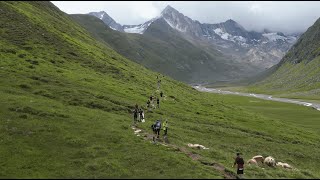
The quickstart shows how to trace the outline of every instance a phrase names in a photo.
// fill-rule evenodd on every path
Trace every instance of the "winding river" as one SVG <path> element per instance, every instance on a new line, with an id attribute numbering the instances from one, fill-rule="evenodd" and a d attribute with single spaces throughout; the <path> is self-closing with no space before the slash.
<path id="1" fill-rule="evenodd" d="M 253 97 L 262 99 L 267 100 L 277 101 L 281 102 L 292 103 L 301 105 L 311 107 L 319 111 L 320 111 L 320 104 L 308 102 L 303 101 L 299 101 L 285 98 L 277 98 L 273 97 L 270 95 L 259 94 L 249 93 L 235 92 L 220 90 L 221 89 L 208 88 L 201 86 L 191 86 L 194 88 L 198 90 L 198 91 L 215 93 L 222 94 L 230 94 L 242 96 Z"/>

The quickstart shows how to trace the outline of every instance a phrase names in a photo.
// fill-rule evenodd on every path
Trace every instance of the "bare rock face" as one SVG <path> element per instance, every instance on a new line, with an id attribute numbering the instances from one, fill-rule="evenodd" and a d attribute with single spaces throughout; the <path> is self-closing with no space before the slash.
<path id="1" fill-rule="evenodd" d="M 283 57 L 296 41 L 300 35 L 300 33 L 289 35 L 279 32 L 274 32 L 266 29 L 260 32 L 252 31 L 247 30 L 234 20 L 230 19 L 224 22 L 215 24 L 201 23 L 186 16 L 170 6 L 167 6 L 160 15 L 144 23 L 137 25 L 121 25 L 114 21 L 108 14 L 103 11 L 99 12 L 91 12 L 90 14 L 99 18 L 112 29 L 126 33 L 134 33 L 144 35 L 138 37 L 149 37 L 169 41 L 176 46 L 180 48 L 189 43 L 205 51 L 210 51 L 211 57 L 207 58 L 207 54 L 203 53 L 194 57 L 195 61 L 189 62 L 178 63 L 175 56 L 169 57 L 174 60 L 174 72 L 188 72 L 188 78 L 191 82 L 199 79 L 204 82 L 210 81 L 205 78 L 210 76 L 221 81 L 233 80 L 238 78 L 251 76 L 259 73 L 279 63 Z M 212 74 L 217 69 L 223 69 L 231 73 L 226 75 L 220 71 Z M 138 54 L 140 59 L 143 58 L 142 48 L 135 53 Z M 221 62 L 231 65 L 233 67 L 225 66 Z M 174 37 L 182 38 L 183 40 L 172 38 L 174 33 Z M 223 57 L 224 61 L 215 62 Z M 188 41 L 182 44 L 178 44 L 184 40 Z M 184 51 L 189 51 L 187 45 Z M 165 56 L 167 53 L 161 53 L 161 56 Z M 177 79 L 178 75 L 172 76 Z M 235 72 L 237 68 L 239 72 Z"/>
<path id="2" fill-rule="evenodd" d="M 208 42 L 217 47 L 218 50 L 227 54 L 231 54 L 240 61 L 255 65 L 263 69 L 268 68 L 278 63 L 289 49 L 296 41 L 300 34 L 292 35 L 286 35 L 280 32 L 273 32 L 269 30 L 265 30 L 262 32 L 248 31 L 235 21 L 230 19 L 225 22 L 214 24 L 202 24 L 185 16 L 170 6 L 168 6 L 161 13 L 163 19 L 173 28 L 195 39 Z"/>

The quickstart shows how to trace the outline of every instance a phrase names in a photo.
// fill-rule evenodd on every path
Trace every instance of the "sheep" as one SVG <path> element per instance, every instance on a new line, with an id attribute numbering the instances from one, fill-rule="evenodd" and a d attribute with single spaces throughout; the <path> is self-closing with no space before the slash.
<path id="1" fill-rule="evenodd" d="M 251 158 L 254 159 L 257 163 L 261 162 L 262 164 L 264 161 L 264 157 L 260 155 L 258 155 Z"/>
<path id="2" fill-rule="evenodd" d="M 276 166 L 284 167 L 282 168 L 292 169 L 292 168 L 289 164 L 280 162 L 278 162 L 277 161 Z"/>
<path id="3" fill-rule="evenodd" d="M 268 165 L 269 166 L 274 167 L 276 165 L 275 160 L 273 157 L 269 156 L 264 159 L 264 163 Z"/>
<path id="4" fill-rule="evenodd" d="M 201 149 L 201 148 L 204 149 L 210 149 L 205 147 L 205 146 L 198 144 L 193 144 L 189 143 L 188 145 L 189 147 Z"/>
<path id="5" fill-rule="evenodd" d="M 257 161 L 255 159 L 251 159 L 246 162 L 249 164 L 251 164 L 258 165 Z"/>

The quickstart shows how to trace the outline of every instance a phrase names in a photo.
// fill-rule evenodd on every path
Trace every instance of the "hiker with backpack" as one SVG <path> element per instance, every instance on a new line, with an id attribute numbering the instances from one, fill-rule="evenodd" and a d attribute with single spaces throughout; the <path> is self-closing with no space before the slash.
<path id="1" fill-rule="evenodd" d="M 153 124 L 152 125 L 151 127 L 154 133 L 153 140 L 154 143 L 155 141 L 155 137 L 156 135 L 158 139 L 160 135 L 161 126 L 161 122 L 162 121 L 158 120 Z"/>
<path id="2" fill-rule="evenodd" d="M 243 170 L 244 172 L 244 159 L 241 157 L 239 152 L 235 154 L 238 156 L 236 157 L 234 163 L 232 167 L 234 167 L 237 163 L 237 173 L 240 177 L 244 174 Z"/>

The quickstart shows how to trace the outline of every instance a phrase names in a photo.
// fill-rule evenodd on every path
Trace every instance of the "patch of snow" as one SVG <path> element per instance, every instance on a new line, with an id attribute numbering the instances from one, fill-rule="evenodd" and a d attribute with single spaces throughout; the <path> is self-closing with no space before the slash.
<path id="1" fill-rule="evenodd" d="M 173 28 L 177 30 L 182 32 L 186 32 L 186 26 L 183 30 L 180 26 L 179 28 L 179 23 L 178 23 L 175 25 L 165 18 L 163 19 Z"/>
<path id="2" fill-rule="evenodd" d="M 101 21 L 105 13 L 102 13 L 100 16 Z"/>
<path id="3" fill-rule="evenodd" d="M 137 25 L 139 26 L 135 26 L 130 28 L 124 28 L 124 31 L 127 33 L 134 33 L 143 34 L 143 31 L 146 29 L 142 26 L 144 25 Z"/>
<path id="4" fill-rule="evenodd" d="M 246 42 L 247 41 L 246 38 L 245 38 L 241 36 L 234 36 L 234 39 L 241 42 Z"/>
<path id="5" fill-rule="evenodd" d="M 241 45 L 245 47 L 249 47 L 249 45 L 245 43 L 241 43 Z"/>
<path id="6" fill-rule="evenodd" d="M 243 43 L 247 41 L 247 39 L 241 36 L 233 36 L 228 33 L 223 31 L 222 29 L 218 28 L 213 30 L 215 31 L 214 32 L 222 38 L 222 39 L 234 42 Z"/>
<path id="7" fill-rule="evenodd" d="M 118 29 L 112 28 L 114 27 L 109 26 L 111 29 L 116 30 Z"/>
<path id="8" fill-rule="evenodd" d="M 222 29 L 218 28 L 213 30 L 215 31 L 214 32 L 219 35 L 222 39 L 227 40 L 229 40 L 229 36 L 232 36 L 230 34 L 222 31 Z"/>
<path id="9" fill-rule="evenodd" d="M 144 32 L 151 24 L 152 23 L 160 17 L 156 17 L 156 18 L 151 19 L 148 24 L 144 23 L 145 24 L 135 25 L 134 25 L 130 27 L 124 27 L 124 31 L 127 33 L 134 33 L 143 34 Z"/>
<path id="10" fill-rule="evenodd" d="M 283 36 L 279 35 L 276 33 L 266 33 L 262 34 L 262 35 L 267 38 L 271 41 L 275 41 L 279 39 L 280 40 L 286 40 L 287 38 Z"/>

